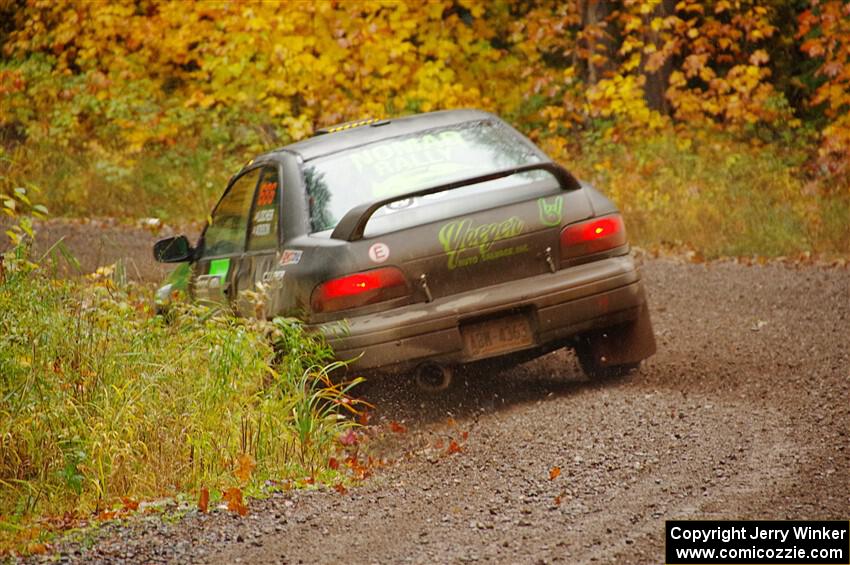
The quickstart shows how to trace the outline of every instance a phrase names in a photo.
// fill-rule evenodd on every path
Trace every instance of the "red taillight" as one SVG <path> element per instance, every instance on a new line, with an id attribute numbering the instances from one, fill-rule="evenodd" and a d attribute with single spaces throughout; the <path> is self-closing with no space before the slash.
<path id="1" fill-rule="evenodd" d="M 313 311 L 317 313 L 324 313 L 353 308 L 404 296 L 408 293 L 407 280 L 399 269 L 392 267 L 385 267 L 328 280 L 316 287 L 312 293 L 311 302 Z"/>
<path id="2" fill-rule="evenodd" d="M 608 250 L 624 245 L 626 241 L 626 234 L 622 218 L 619 214 L 615 214 L 567 226 L 562 230 L 560 238 L 561 252 L 561 258 L 567 259 Z"/>

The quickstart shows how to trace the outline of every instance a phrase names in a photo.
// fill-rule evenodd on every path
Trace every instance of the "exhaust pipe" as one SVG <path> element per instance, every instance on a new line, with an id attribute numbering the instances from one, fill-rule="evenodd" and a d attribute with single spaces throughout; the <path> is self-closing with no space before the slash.
<path id="1" fill-rule="evenodd" d="M 414 372 L 415 380 L 417 385 L 421 390 L 432 393 L 439 392 L 447 389 L 451 383 L 452 379 L 452 368 L 433 362 L 426 362 L 417 366 Z"/>

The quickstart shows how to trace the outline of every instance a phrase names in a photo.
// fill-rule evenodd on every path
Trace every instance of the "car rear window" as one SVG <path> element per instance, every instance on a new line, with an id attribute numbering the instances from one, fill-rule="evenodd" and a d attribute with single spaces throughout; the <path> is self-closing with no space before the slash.
<path id="1" fill-rule="evenodd" d="M 351 208 L 376 199 L 408 193 L 420 189 L 521 165 L 540 161 L 540 156 L 530 144 L 504 125 L 491 121 L 477 121 L 450 127 L 433 129 L 388 139 L 314 159 L 306 163 L 304 174 L 310 205 L 312 232 L 332 229 Z M 511 187 L 545 177 L 548 173 L 535 171 L 486 183 L 488 188 Z M 424 197 L 428 201 L 469 195 L 468 189 Z M 391 204 L 374 215 L 379 216 L 392 210 Z M 416 203 L 401 201 L 400 206 L 409 207 Z"/>

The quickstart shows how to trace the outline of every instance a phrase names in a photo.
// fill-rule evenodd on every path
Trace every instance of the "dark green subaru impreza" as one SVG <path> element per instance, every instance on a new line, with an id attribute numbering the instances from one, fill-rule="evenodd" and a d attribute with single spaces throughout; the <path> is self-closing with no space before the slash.
<path id="1" fill-rule="evenodd" d="M 574 347 L 583 370 L 593 377 L 627 373 L 656 351 L 641 275 L 631 256 L 623 221 L 614 204 L 591 186 L 579 181 L 518 132 L 491 113 L 459 109 L 388 120 L 367 120 L 324 129 L 313 137 L 258 156 L 232 178 L 195 247 L 183 236 L 158 241 L 153 252 L 158 261 L 191 263 L 190 294 L 197 300 L 227 302 L 242 315 L 297 316 L 311 329 L 325 334 L 339 359 L 354 360 L 355 367 L 385 372 L 414 371 L 421 384 L 436 387 L 448 385 L 452 367 L 489 360 L 499 362 L 528 359 L 561 347 Z"/>

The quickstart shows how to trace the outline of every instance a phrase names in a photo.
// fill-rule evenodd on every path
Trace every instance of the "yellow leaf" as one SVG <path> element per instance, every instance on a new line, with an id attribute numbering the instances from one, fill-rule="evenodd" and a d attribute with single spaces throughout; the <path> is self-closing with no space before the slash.
<path id="1" fill-rule="evenodd" d="M 239 478 L 242 483 L 248 482 L 253 471 L 256 466 L 256 462 L 251 455 L 243 453 L 237 458 L 237 468 L 234 474 Z"/>

